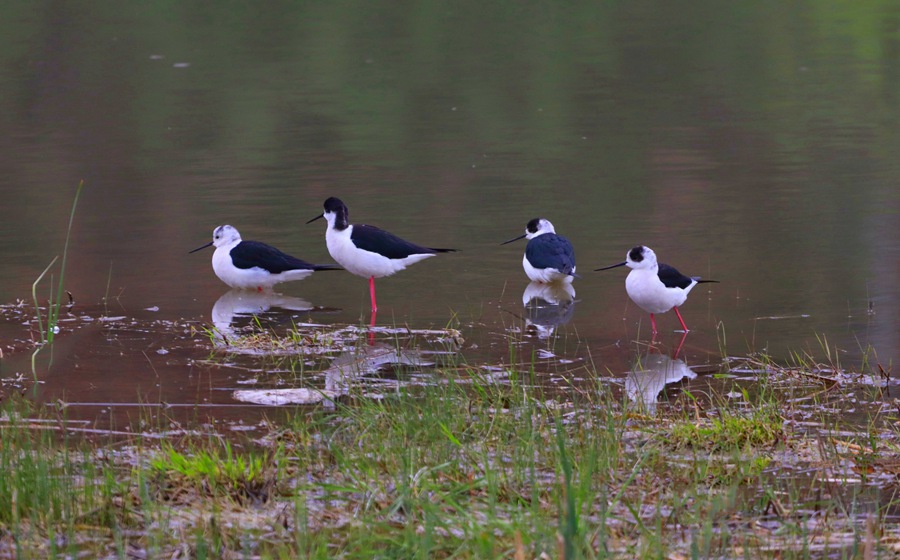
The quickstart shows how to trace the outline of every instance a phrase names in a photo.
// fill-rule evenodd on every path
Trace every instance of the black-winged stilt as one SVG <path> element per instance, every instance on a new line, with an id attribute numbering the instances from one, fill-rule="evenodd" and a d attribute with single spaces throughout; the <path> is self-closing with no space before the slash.
<path id="1" fill-rule="evenodd" d="M 630 298 L 642 309 L 650 314 L 653 333 L 657 332 L 654 315 L 674 309 L 684 331 L 688 329 L 678 309 L 686 300 L 689 293 L 698 283 L 719 283 L 714 280 L 703 280 L 699 277 L 687 277 L 671 266 L 658 262 L 656 255 L 651 249 L 645 246 L 636 246 L 627 253 L 625 262 L 596 269 L 595 272 L 623 266 L 627 266 L 632 269 L 626 279 L 626 290 Z"/>
<path id="2" fill-rule="evenodd" d="M 312 264 L 286 254 L 274 247 L 257 241 L 243 241 L 237 229 L 230 225 L 223 225 L 214 229 L 212 241 L 188 253 L 193 253 L 211 246 L 216 246 L 211 262 L 215 273 L 221 280 L 232 288 L 258 290 L 271 289 L 275 284 L 304 279 L 315 271 L 328 270 L 340 270 L 340 266 Z"/>
<path id="3" fill-rule="evenodd" d="M 500 244 L 504 245 L 526 237 L 529 241 L 526 246 L 525 254 L 523 258 L 523 267 L 528 277 L 533 281 L 547 283 L 557 281 L 572 282 L 575 276 L 576 267 L 574 250 L 570 242 L 564 237 L 555 233 L 554 227 L 550 221 L 542 218 L 535 218 L 528 222 L 524 234 Z"/>
<path id="4" fill-rule="evenodd" d="M 324 203 L 324 213 L 306 222 L 311 223 L 323 217 L 327 220 L 326 241 L 327 248 L 333 259 L 350 272 L 369 279 L 372 313 L 377 312 L 374 279 L 391 275 L 404 269 L 409 265 L 445 252 L 455 252 L 455 249 L 433 248 L 420 246 L 400 238 L 388 232 L 369 225 L 348 223 L 349 214 L 347 206 L 338 198 L 330 197 Z"/>

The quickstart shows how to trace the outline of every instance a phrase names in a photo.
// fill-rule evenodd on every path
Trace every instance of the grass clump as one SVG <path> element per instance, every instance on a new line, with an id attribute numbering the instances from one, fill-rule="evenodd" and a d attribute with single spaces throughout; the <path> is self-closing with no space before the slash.
<path id="1" fill-rule="evenodd" d="M 772 446 L 785 438 L 784 426 L 785 420 L 781 415 L 778 400 L 775 393 L 764 379 L 759 381 L 752 397 L 746 388 L 733 389 L 731 396 L 741 396 L 739 401 L 713 396 L 710 403 L 704 407 L 696 396 L 685 390 L 684 394 L 687 405 L 683 416 L 677 417 L 666 428 L 665 438 L 668 444 L 676 448 L 704 449 L 709 452 L 725 452 Z M 706 408 L 705 414 L 701 414 L 701 408 Z"/>
<path id="2" fill-rule="evenodd" d="M 708 417 L 699 421 L 683 420 L 672 425 L 667 436 L 671 444 L 676 447 L 684 447 L 703 448 L 711 452 L 737 450 L 753 447 L 771 446 L 783 438 L 783 420 L 773 406 L 766 405 L 752 410 L 741 412 L 720 408 L 717 417 Z"/>
<path id="3" fill-rule="evenodd" d="M 151 473 L 160 486 L 161 491 L 170 500 L 196 497 L 197 493 L 208 496 L 229 497 L 239 502 L 256 502 L 268 500 L 277 484 L 279 475 L 280 449 L 276 447 L 273 451 L 252 451 L 241 454 L 234 451 L 230 442 L 225 441 L 220 447 L 187 451 L 178 450 L 170 444 L 163 444 L 148 462 Z"/>
<path id="4" fill-rule="evenodd" d="M 127 483 L 122 481 L 121 468 L 97 460 L 87 449 L 70 448 L 65 441 L 57 441 L 45 423 L 35 423 L 28 419 L 38 413 L 27 402 L 11 399 L 4 403 L 0 415 L 0 498 L 0 556 L 6 557 L 11 550 L 4 536 L 12 534 L 15 538 L 14 550 L 17 557 L 38 558 L 76 552 L 81 548 L 74 537 L 85 525 L 101 527 L 114 532 L 132 526 L 135 520 L 129 502 L 121 498 Z"/>

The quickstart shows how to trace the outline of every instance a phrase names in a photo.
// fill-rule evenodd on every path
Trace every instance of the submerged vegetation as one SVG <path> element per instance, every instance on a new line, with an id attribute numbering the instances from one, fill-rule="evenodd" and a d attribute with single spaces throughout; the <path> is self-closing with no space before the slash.
<path id="1" fill-rule="evenodd" d="M 852 375 L 815 362 L 809 355 L 783 366 L 764 356 L 729 361 L 721 385 L 675 391 L 653 411 L 636 405 L 620 387 L 592 371 L 571 372 L 595 381 L 551 393 L 538 382 L 534 363 L 508 366 L 503 370 L 468 366 L 456 350 L 461 339 L 458 331 L 381 330 L 379 343 L 369 347 L 363 329 L 312 332 L 295 326 L 282 340 L 255 321 L 247 340 L 226 346 L 211 331 L 195 330 L 195 340 L 208 340 L 222 357 L 273 348 L 275 359 L 301 361 L 286 369 L 304 371 L 303 361 L 343 352 L 326 363 L 324 385 L 304 376 L 316 404 L 287 409 L 287 416 L 247 436 L 181 431 L 162 440 L 154 435 L 167 432 L 166 418 L 146 412 L 143 431 L 80 435 L 62 407 L 38 409 L 21 397 L 6 396 L 0 428 L 0 557 L 38 558 L 83 555 L 117 557 L 403 558 L 408 557 L 511 558 L 884 557 L 900 551 L 900 525 L 893 513 L 900 461 L 900 409 L 854 399 L 856 426 L 834 414 L 853 390 L 887 386 L 878 367 Z M 420 353 L 405 349 L 407 338 L 444 348 L 426 362 Z M 291 358 L 277 355 L 286 347 L 307 348 Z"/>

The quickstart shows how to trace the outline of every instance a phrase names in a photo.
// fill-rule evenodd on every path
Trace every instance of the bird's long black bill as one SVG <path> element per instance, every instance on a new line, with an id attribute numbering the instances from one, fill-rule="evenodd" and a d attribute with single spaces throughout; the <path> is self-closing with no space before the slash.
<path id="1" fill-rule="evenodd" d="M 211 246 L 215 243 L 211 241 L 211 242 L 208 243 L 191 251 L 189 251 L 189 254 L 196 252 Z"/>
<path id="2" fill-rule="evenodd" d="M 602 271 L 623 266 L 627 264 L 626 262 L 622 262 L 617 264 L 608 266 L 596 269 L 593 270 L 595 271 Z"/>
<path id="3" fill-rule="evenodd" d="M 321 214 L 306 222 L 306 224 L 309 224 L 313 222 L 322 218 L 324 218 L 324 214 Z"/>
<path id="4" fill-rule="evenodd" d="M 503 245 L 508 244 L 518 240 L 522 239 L 526 237 L 526 233 L 515 238 L 509 240 L 502 243 L 500 244 Z"/>

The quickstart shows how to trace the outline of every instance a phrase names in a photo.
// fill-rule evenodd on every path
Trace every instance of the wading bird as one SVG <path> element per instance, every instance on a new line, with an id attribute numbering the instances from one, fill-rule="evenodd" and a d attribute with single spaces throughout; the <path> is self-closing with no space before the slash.
<path id="1" fill-rule="evenodd" d="M 688 329 L 678 309 L 686 300 L 689 293 L 698 283 L 719 283 L 714 280 L 702 280 L 698 277 L 686 277 L 673 267 L 666 264 L 658 263 L 655 253 L 647 246 L 636 246 L 627 253 L 625 262 L 597 269 L 594 271 L 601 271 L 627 265 L 631 270 L 626 279 L 626 290 L 630 298 L 642 309 L 650 314 L 653 334 L 657 333 L 654 315 L 674 309 L 684 331 Z"/>
<path id="2" fill-rule="evenodd" d="M 323 217 L 328 223 L 326 234 L 326 245 L 333 259 L 351 273 L 369 279 L 372 313 L 376 312 L 375 278 L 389 276 L 404 269 L 409 265 L 445 252 L 455 252 L 455 249 L 432 248 L 423 247 L 402 239 L 388 232 L 370 225 L 349 223 L 348 207 L 339 198 L 331 197 L 324 202 L 324 213 L 306 222 L 311 223 Z"/>
<path id="3" fill-rule="evenodd" d="M 315 271 L 328 270 L 341 270 L 338 265 L 321 265 L 309 263 L 284 253 L 276 248 L 261 242 L 242 240 L 239 231 L 231 225 L 223 225 L 214 229 L 212 241 L 188 253 L 193 253 L 211 246 L 217 247 L 212 257 L 212 265 L 215 273 L 221 280 L 232 288 L 264 290 L 272 288 L 275 284 L 304 279 Z"/>
<path id="4" fill-rule="evenodd" d="M 533 281 L 547 283 L 557 281 L 572 282 L 575 276 L 576 267 L 574 250 L 570 242 L 564 237 L 555 233 L 554 227 L 550 221 L 542 218 L 535 218 L 528 222 L 524 234 L 500 244 L 504 245 L 526 237 L 528 241 L 523 259 L 523 267 L 527 276 Z"/>

